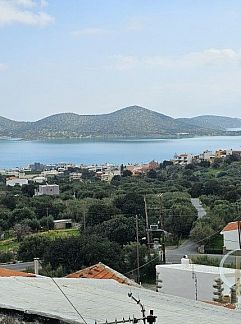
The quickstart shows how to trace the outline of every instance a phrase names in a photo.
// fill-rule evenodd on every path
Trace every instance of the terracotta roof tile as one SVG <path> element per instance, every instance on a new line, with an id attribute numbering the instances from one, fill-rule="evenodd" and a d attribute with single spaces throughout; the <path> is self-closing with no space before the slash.
<path id="1" fill-rule="evenodd" d="M 117 282 L 129 285 L 136 285 L 136 283 L 131 280 L 123 275 L 114 270 L 107 266 L 101 263 L 99 263 L 94 265 L 66 276 L 66 278 L 78 278 L 107 279 L 112 279 L 117 281 Z"/>
<path id="2" fill-rule="evenodd" d="M 0 277 L 35 277 L 35 275 L 34 274 L 22 272 L 8 269 L 4 268 L 0 268 Z"/>
<path id="3" fill-rule="evenodd" d="M 236 230 L 238 229 L 238 222 L 231 222 L 227 224 L 222 231 L 222 232 Z"/>

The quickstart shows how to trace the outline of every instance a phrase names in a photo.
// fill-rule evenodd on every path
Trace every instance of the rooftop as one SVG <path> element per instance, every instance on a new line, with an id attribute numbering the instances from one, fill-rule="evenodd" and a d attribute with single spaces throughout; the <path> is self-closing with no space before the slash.
<path id="1" fill-rule="evenodd" d="M 220 269 L 222 269 L 222 273 L 229 274 L 233 274 L 235 273 L 235 269 L 215 267 L 216 266 L 211 266 L 196 264 L 166 264 L 162 265 L 158 265 L 155 267 L 160 269 L 162 268 L 169 269 L 180 270 L 193 272 L 193 271 L 197 272 L 217 274 L 217 275 L 220 274 Z"/>
<path id="2" fill-rule="evenodd" d="M 53 318 L 58 318 L 64 320 L 68 323 L 83 323 L 83 321 L 58 288 L 55 283 L 56 282 L 88 324 L 101 323 L 118 319 L 141 316 L 140 306 L 128 297 L 128 293 L 131 291 L 135 297 L 139 298 L 144 305 L 148 315 L 150 309 L 154 309 L 154 313 L 158 318 L 157 323 L 168 324 L 173 323 L 186 324 L 190 324 L 194 321 L 199 324 L 216 324 L 225 323 L 240 324 L 241 313 L 240 310 L 232 310 L 186 299 L 163 294 L 141 288 L 127 286 L 119 283 L 113 280 L 103 280 L 56 278 L 55 282 L 50 278 L 31 278 L 16 277 L 12 278 L 0 278 L 0 307 L 5 308 L 21 310 L 33 314 L 41 314 Z"/>
<path id="3" fill-rule="evenodd" d="M 35 275 L 31 273 L 22 272 L 8 269 L 4 268 L 0 268 L 0 277 L 35 277 Z"/>
<path id="4" fill-rule="evenodd" d="M 223 232 L 237 230 L 238 228 L 238 223 L 237 221 L 235 222 L 231 222 L 227 224 L 224 228 L 221 233 Z"/>
<path id="5" fill-rule="evenodd" d="M 80 278 L 99 279 L 112 279 L 122 284 L 124 284 L 138 286 L 135 282 L 126 277 L 120 273 L 107 266 L 100 262 L 100 263 L 94 265 L 76 272 L 68 275 L 67 274 L 66 278 Z"/>

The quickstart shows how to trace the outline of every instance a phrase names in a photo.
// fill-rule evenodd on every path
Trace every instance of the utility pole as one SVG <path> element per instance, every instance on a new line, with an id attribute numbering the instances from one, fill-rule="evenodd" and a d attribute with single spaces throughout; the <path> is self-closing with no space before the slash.
<path id="1" fill-rule="evenodd" d="M 136 248 L 137 264 L 137 281 L 139 285 L 140 283 L 140 264 L 139 247 L 139 230 L 138 215 L 136 215 L 136 242 L 137 244 Z"/>
<path id="2" fill-rule="evenodd" d="M 147 243 L 147 244 L 150 249 L 150 238 L 149 225 L 149 221 L 148 210 L 147 206 L 146 195 L 144 197 L 145 209 L 146 223 L 146 227 Z"/>
<path id="3" fill-rule="evenodd" d="M 162 197 L 163 193 L 159 195 L 160 203 L 160 223 L 162 231 L 162 236 L 161 234 L 162 240 L 161 244 L 162 246 L 162 260 L 163 264 L 166 264 L 166 257 L 165 244 L 165 240 L 164 223 L 164 218 L 162 202 Z"/>
<path id="4" fill-rule="evenodd" d="M 83 230 L 85 233 L 86 229 L 86 210 L 84 210 L 83 213 Z"/>
<path id="5" fill-rule="evenodd" d="M 236 258 L 236 263 L 235 280 L 236 294 L 237 302 L 239 302 L 240 292 L 240 261 L 241 243 L 241 224 L 239 219 L 238 222 L 238 230 L 239 248 L 238 255 L 236 255 L 235 260 Z"/>

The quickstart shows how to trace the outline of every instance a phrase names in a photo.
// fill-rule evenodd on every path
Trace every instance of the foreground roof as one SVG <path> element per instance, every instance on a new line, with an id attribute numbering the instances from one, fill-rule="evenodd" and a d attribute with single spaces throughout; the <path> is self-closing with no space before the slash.
<path id="1" fill-rule="evenodd" d="M 112 279 L 120 283 L 129 285 L 133 285 L 138 286 L 135 282 L 126 277 L 120 273 L 100 262 L 96 264 L 87 268 L 83 269 L 71 274 L 67 275 L 66 278 L 80 278 L 99 279 Z"/>
<path id="2" fill-rule="evenodd" d="M 227 323 L 240 324 L 241 314 L 240 310 L 232 310 L 203 303 L 163 294 L 141 288 L 124 285 L 112 280 L 103 280 L 56 278 L 55 280 L 61 289 L 85 320 L 87 324 L 94 324 L 96 319 L 98 324 L 105 322 L 106 318 L 110 321 L 117 319 L 141 316 L 140 306 L 127 296 L 130 290 L 135 297 L 139 298 L 146 308 L 147 314 L 151 308 L 157 317 L 157 323 L 168 324 L 172 323 L 187 324 L 195 323 L 202 324 L 206 323 L 213 324 Z M 16 277 L 12 278 L 0 278 L 0 308 L 8 308 L 20 310 L 33 314 L 41 314 L 51 318 L 58 318 L 63 320 L 67 323 L 82 323 L 84 322 L 62 294 L 52 279 L 44 277 L 40 278 L 31 278 Z"/>
<path id="3" fill-rule="evenodd" d="M 29 273 L 18 271 L 8 269 L 4 268 L 1 268 L 0 266 L 0 277 L 35 277 L 35 275 L 31 273 Z"/>

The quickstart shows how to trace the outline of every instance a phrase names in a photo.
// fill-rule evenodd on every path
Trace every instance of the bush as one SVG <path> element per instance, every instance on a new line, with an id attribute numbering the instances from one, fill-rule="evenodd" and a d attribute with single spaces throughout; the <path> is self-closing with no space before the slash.
<path id="1" fill-rule="evenodd" d="M 15 259 L 14 253 L 12 252 L 4 252 L 0 253 L 0 263 L 9 263 L 14 261 Z"/>

